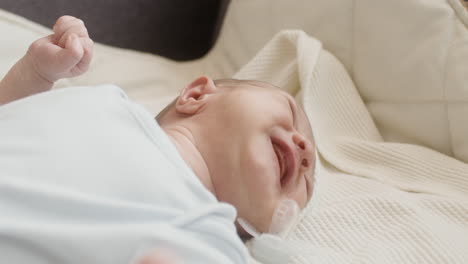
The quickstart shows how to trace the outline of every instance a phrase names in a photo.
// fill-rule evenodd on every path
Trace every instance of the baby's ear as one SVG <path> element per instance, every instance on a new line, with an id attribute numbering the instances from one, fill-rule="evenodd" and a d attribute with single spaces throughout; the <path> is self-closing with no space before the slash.
<path id="1" fill-rule="evenodd" d="M 204 76 L 198 78 L 191 83 L 185 88 L 181 91 L 179 98 L 177 99 L 175 107 L 177 112 L 182 114 L 189 115 L 193 115 L 198 113 L 206 103 L 206 96 L 215 92 L 217 88 L 211 78 Z"/>

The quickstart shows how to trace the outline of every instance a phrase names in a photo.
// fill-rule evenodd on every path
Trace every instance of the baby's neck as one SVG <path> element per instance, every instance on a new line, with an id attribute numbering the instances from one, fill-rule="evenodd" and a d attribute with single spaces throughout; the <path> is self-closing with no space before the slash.
<path id="1" fill-rule="evenodd" d="M 195 138 L 189 128 L 179 124 L 174 124 L 172 125 L 162 126 L 163 129 L 175 145 L 180 154 L 186 163 L 193 171 L 205 187 L 212 193 L 216 196 L 211 177 L 206 163 L 202 155 L 196 146 Z"/>

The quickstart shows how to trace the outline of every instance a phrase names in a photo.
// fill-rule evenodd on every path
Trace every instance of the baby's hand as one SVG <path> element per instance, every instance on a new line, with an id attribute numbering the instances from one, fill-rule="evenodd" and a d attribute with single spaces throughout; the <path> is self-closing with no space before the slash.
<path id="1" fill-rule="evenodd" d="M 76 18 L 71 16 L 62 16 L 56 22 L 53 28 L 54 34 L 48 36 L 37 40 L 30 45 L 26 56 L 36 72 L 43 78 L 52 83 L 62 78 L 68 78 L 78 76 L 86 72 L 89 67 L 92 58 L 93 50 L 93 41 L 89 38 L 87 30 L 82 20 Z"/>
<path id="2" fill-rule="evenodd" d="M 130 264 L 180 264 L 182 263 L 173 252 L 166 249 L 158 248 L 160 249 L 155 249 L 143 255 L 138 257 L 138 258 Z"/>

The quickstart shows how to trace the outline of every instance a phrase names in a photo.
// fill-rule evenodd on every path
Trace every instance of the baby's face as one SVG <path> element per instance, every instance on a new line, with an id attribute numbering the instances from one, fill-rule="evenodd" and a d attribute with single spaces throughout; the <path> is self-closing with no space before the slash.
<path id="1" fill-rule="evenodd" d="M 311 126 L 303 110 L 290 95 L 268 84 L 259 82 L 249 82 L 234 88 L 227 88 L 216 96 L 207 106 L 207 112 L 212 113 L 212 120 L 206 136 L 210 138 L 210 149 L 204 158 L 208 164 L 218 200 L 232 204 L 237 208 L 239 216 L 245 219 L 262 232 L 267 232 L 269 227 L 274 210 L 281 200 L 287 198 L 295 200 L 302 209 L 310 199 L 312 194 L 315 163 L 315 147 L 312 137 Z"/>

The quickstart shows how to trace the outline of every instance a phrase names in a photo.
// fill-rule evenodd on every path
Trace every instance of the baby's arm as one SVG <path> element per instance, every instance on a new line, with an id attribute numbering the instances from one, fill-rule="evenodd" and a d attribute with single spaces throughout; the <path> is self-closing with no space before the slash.
<path id="1" fill-rule="evenodd" d="M 31 44 L 27 52 L 10 70 L 0 83 L 0 105 L 34 94 L 50 90 L 53 86 L 54 82 L 62 78 L 68 78 L 78 76 L 86 72 L 92 59 L 93 47 L 93 43 L 89 36 L 86 28 L 82 20 L 69 16 L 62 16 L 57 21 L 53 28 L 54 34 L 45 37 L 37 40 Z"/>

